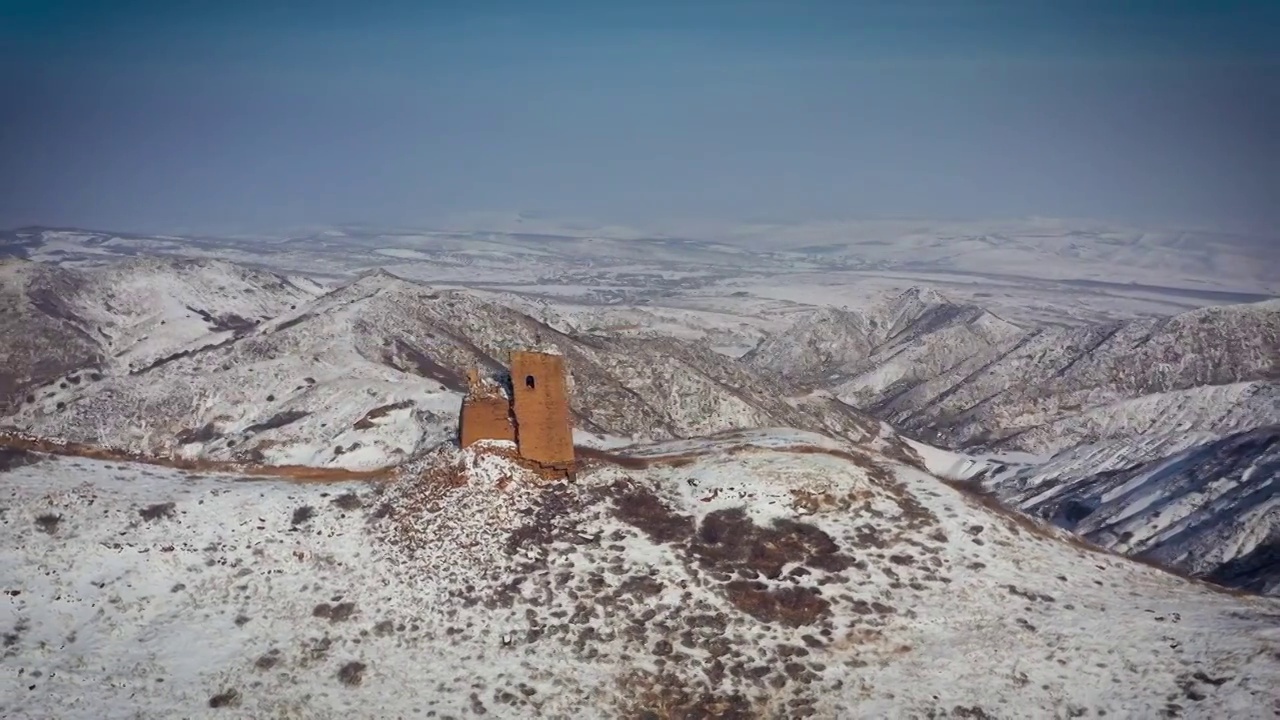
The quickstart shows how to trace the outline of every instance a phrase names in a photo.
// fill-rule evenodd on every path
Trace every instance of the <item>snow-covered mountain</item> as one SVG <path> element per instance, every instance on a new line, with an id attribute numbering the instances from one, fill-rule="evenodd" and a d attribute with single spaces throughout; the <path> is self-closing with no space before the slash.
<path id="1" fill-rule="evenodd" d="M 103 352 L 111 361 L 94 365 L 90 379 L 60 375 L 26 387 L 28 399 L 4 421 L 14 432 L 110 447 L 150 456 L 249 461 L 254 463 L 362 468 L 393 465 L 453 438 L 466 370 L 475 365 L 500 373 L 510 349 L 537 347 L 563 354 L 571 371 L 571 399 L 580 430 L 594 435 L 658 439 L 695 436 L 738 428 L 785 426 L 823 431 L 853 439 L 875 436 L 880 426 L 824 394 L 790 400 L 746 367 L 701 345 L 670 338 L 600 337 L 564 334 L 514 309 L 468 291 L 437 289 L 378 271 L 312 299 L 274 286 L 275 317 L 263 318 L 259 311 L 227 328 L 226 315 L 217 316 L 203 333 L 173 334 L 164 346 L 131 342 L 123 354 Z M 159 285 L 165 298 L 149 297 L 148 307 L 182 307 L 193 291 L 184 275 L 174 275 L 171 286 Z M 76 318 L 90 335 L 101 328 L 99 316 L 83 310 Z M 113 269 L 106 278 L 95 276 L 95 287 L 109 287 L 118 277 Z M 189 312 L 201 318 L 212 313 L 195 306 Z"/>
<path id="2" fill-rule="evenodd" d="M 1087 441 L 1130 438 L 1162 430 L 1205 430 L 1221 434 L 1280 420 L 1280 412 L 1271 402 L 1280 373 L 1280 300 L 1202 309 L 1167 318 L 1152 318 L 1096 326 L 1035 328 L 1023 330 L 973 306 L 956 305 L 933 293 L 914 291 L 865 313 L 819 309 L 745 356 L 749 362 L 793 382 L 830 389 L 847 402 L 871 411 L 896 426 L 946 446 L 1049 453 Z"/>
<path id="3" fill-rule="evenodd" d="M 7 717 L 372 717 L 489 715 L 496 717 L 1274 717 L 1280 676 L 1280 604 L 1160 571 L 1155 565 L 1262 594 L 1280 591 L 1280 301 L 1200 309 L 1172 316 L 1090 322 L 1096 308 L 1008 313 L 1043 286 L 1003 277 L 955 301 L 923 286 L 877 301 L 859 273 L 887 262 L 857 255 L 858 242 L 781 250 L 664 237 L 532 234 L 515 232 L 324 231 L 285 239 L 195 239 L 44 230 L 0 234 L 0 277 L 0 432 L 116 449 L 109 462 L 0 448 L 0 715 Z M 465 370 L 476 364 L 497 373 L 515 347 L 556 351 L 567 358 L 578 438 L 583 465 L 573 484 L 539 485 L 495 442 L 458 452 L 452 444 Z M 1106 262 L 1139 255 L 1143 242 L 1063 235 L 1031 242 L 1015 235 L 968 237 L 951 247 L 974 258 L 1001 257 L 1016 246 Z M 296 484 L 213 473 L 227 466 L 205 461 L 379 471 L 386 483 Z M 1186 275 L 1181 289 L 1105 285 L 1088 302 L 1106 304 L 1120 292 L 1192 298 L 1203 281 Z M 909 251 L 878 288 L 946 269 Z M 202 474 L 120 461 L 126 454 L 182 461 Z M 1146 269 L 1194 267 L 1190 250 Z M 1256 289 L 1268 287 L 1267 269 L 1250 266 Z M 923 238 L 915 250 L 945 249 Z"/>
<path id="4" fill-rule="evenodd" d="M 1280 685 L 1280 601 L 1223 592 L 1071 541 L 1071 536 L 991 507 L 869 447 L 793 431 L 770 431 L 666 443 L 592 460 L 572 483 L 544 486 L 506 458 L 503 444 L 442 453 L 412 463 L 388 486 L 253 481 L 78 459 L 7 458 L 0 528 L 1 714 L 7 717 L 465 717 L 933 717 L 938 718 L 1105 717 L 1265 718 L 1280 711 L 1274 689 Z"/>
<path id="5" fill-rule="evenodd" d="M 932 443 L 979 455 L 1003 454 L 1007 460 L 946 461 L 939 474 L 961 466 L 970 476 L 982 469 L 984 485 L 1005 503 L 1052 521 L 1106 547 L 1232 584 L 1272 592 L 1280 588 L 1280 568 L 1274 561 L 1280 530 L 1280 483 L 1270 437 L 1280 420 L 1280 301 L 1201 309 L 1176 316 L 1094 326 L 1020 329 L 975 306 L 956 305 L 933 293 L 915 291 L 863 313 L 819 309 L 762 343 L 745 360 L 797 386 L 828 388 L 843 400 Z"/>
<path id="6" fill-rule="evenodd" d="M 1063 481 L 1062 471 L 1019 474 L 1001 486 L 1001 495 L 1009 502 L 1099 544 L 1125 554 L 1142 557 L 1229 585 L 1269 593 L 1280 591 L 1280 443 L 1280 426 L 1273 425 L 1202 443 L 1161 458 L 1117 470 L 1101 471 Z"/>
<path id="7" fill-rule="evenodd" d="M 969 374 L 997 353 L 1013 348 L 1026 332 L 977 306 L 953 304 L 934 291 L 913 287 L 900 296 L 860 312 L 825 307 L 804 315 L 790 327 L 767 338 L 743 357 L 745 361 L 798 385 L 831 388 L 852 403 L 875 407 L 899 388 L 922 384 L 944 373 Z"/>
<path id="8" fill-rule="evenodd" d="M 219 260 L 135 258 L 83 270 L 18 260 L 0 261 L 0 331 L 5 339 L 0 354 L 0 408 L 23 402 L 36 386 L 53 381 L 75 384 L 89 381 L 80 370 L 92 375 L 135 372 L 168 356 L 245 333 L 255 325 L 312 299 L 322 290 L 315 282 L 301 277 L 288 277 Z"/>
<path id="9" fill-rule="evenodd" d="M 1024 327 L 978 305 L 954 302 L 932 290 L 917 287 L 864 309 L 830 308 L 799 311 L 749 297 L 690 294 L 675 306 L 630 305 L 626 292 L 571 308 L 528 293 L 421 283 L 376 270 L 327 284 L 222 260 L 169 257 L 51 263 L 10 260 L 0 266 L 0 327 L 11 341 L 0 349 L 0 393 L 8 404 L 0 429 L 157 457 L 362 470 L 396 465 L 453 439 L 464 371 L 473 364 L 499 371 L 510 348 L 538 346 L 567 356 L 580 443 L 609 445 L 699 436 L 741 428 L 788 426 L 891 447 L 893 455 L 908 455 L 895 431 L 862 414 L 866 412 L 933 444 L 977 455 L 1000 453 L 1005 467 L 984 460 L 986 487 L 1011 505 L 1071 527 L 1106 547 L 1159 560 L 1196 575 L 1274 591 L 1279 573 L 1267 560 L 1276 525 L 1266 492 L 1250 492 L 1250 503 L 1213 503 L 1173 536 L 1175 514 L 1160 513 L 1137 541 L 1103 529 L 1166 503 L 1196 503 L 1236 484 L 1257 488 L 1275 472 L 1264 456 L 1249 473 L 1225 464 L 1178 460 L 1216 456 L 1237 437 L 1280 424 L 1279 301 L 1201 309 L 1170 317 L 1086 325 Z M 1103 477 L 1141 477 L 1148 505 L 1121 504 L 1111 511 L 1092 494 Z M 579 236 L 570 242 L 543 238 L 525 249 L 565 262 L 593 241 Z M 736 345 L 785 319 L 792 320 L 736 362 L 719 344 Z M 105 235 L 73 238 L 88 248 L 133 247 L 143 240 Z M 435 237 L 437 259 L 488 247 Z M 1098 533 L 1079 514 L 1099 506 Z M 731 249 L 699 245 L 689 251 L 732 255 Z M 1058 508 L 1074 507 L 1069 524 Z"/>
<path id="10" fill-rule="evenodd" d="M 1047 459 L 1028 456 L 973 456 L 910 443 L 928 469 L 936 475 L 966 484 L 971 490 L 989 495 L 993 500 L 1072 531 L 1098 546 L 1224 585 L 1270 594 L 1280 594 L 1280 567 L 1275 550 L 1280 542 L 1280 426 L 1273 425 L 1222 437 L 1206 436 L 1197 442 L 1148 439 L 1137 453 L 1126 442 L 1077 446 Z"/>

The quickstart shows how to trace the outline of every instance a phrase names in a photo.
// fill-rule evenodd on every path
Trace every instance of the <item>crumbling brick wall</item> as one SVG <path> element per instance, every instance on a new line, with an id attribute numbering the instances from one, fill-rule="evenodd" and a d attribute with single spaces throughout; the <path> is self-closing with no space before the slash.
<path id="1" fill-rule="evenodd" d="M 512 441 L 516 441 L 516 432 L 511 410 L 511 401 L 498 387 L 480 381 L 478 371 L 472 370 L 469 374 L 468 393 L 462 403 L 459 434 L 459 445 L 466 447 L 480 440 L 494 439 Z"/>
<path id="2" fill-rule="evenodd" d="M 460 446 L 466 447 L 480 440 L 492 439 L 512 441 L 516 441 L 515 428 L 510 413 L 509 401 L 505 397 L 497 396 L 486 396 L 477 398 L 469 398 L 463 401 L 460 426 Z"/>
<path id="3" fill-rule="evenodd" d="M 549 467 L 571 467 L 574 460 L 572 426 L 565 370 L 563 359 L 557 355 L 525 351 L 513 351 L 511 357 L 511 375 L 517 444 L 520 456 Z"/>

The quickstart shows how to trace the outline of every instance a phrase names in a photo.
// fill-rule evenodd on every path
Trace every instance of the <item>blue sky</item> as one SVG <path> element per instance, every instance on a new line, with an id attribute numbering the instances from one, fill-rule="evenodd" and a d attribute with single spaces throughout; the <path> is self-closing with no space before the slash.
<path id="1" fill-rule="evenodd" d="M 1271 228 L 1280 213 L 1280 3 L 1093 0 L 884 1 L 420 2 L 17 2 L 0 0 L 0 85 L 8 89 L 0 114 L 0 226 L 35 223 L 146 230 L 268 229 L 318 223 L 422 224 L 458 212 L 516 210 L 638 224 L 682 218 L 794 221 L 893 217 L 970 218 L 1040 215 Z"/>

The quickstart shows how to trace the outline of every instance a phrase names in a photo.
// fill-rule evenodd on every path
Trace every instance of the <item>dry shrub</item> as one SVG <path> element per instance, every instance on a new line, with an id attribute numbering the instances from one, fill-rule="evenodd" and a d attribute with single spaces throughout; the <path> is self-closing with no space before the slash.
<path id="1" fill-rule="evenodd" d="M 210 698 L 208 702 L 208 706 L 215 709 L 226 707 L 235 707 L 241 704 L 242 694 L 237 690 L 233 688 L 224 691 Z"/>
<path id="2" fill-rule="evenodd" d="M 763 622 L 775 622 L 788 627 L 799 627 L 813 624 L 830 612 L 830 602 L 824 599 L 817 589 L 791 586 L 771 587 L 759 581 L 734 580 L 726 584 L 725 588 L 729 601 L 738 609 Z"/>
<path id="3" fill-rule="evenodd" d="M 629 483 L 618 482 L 611 488 L 614 493 L 614 515 L 619 519 L 643 531 L 656 543 L 672 543 L 687 540 L 692 536 L 694 529 L 694 521 L 692 517 L 674 512 L 649 490 Z"/>
<path id="4" fill-rule="evenodd" d="M 152 521 L 169 518 L 173 517 L 176 504 L 173 502 L 165 502 L 151 505 L 145 508 L 139 510 L 139 514 L 145 521 Z"/>
<path id="5" fill-rule="evenodd" d="M 353 661 L 345 664 L 338 672 L 338 677 L 341 683 L 348 686 L 357 686 L 361 684 L 363 680 L 364 673 L 367 668 L 365 664 L 357 661 Z"/>
<path id="6" fill-rule="evenodd" d="M 622 681 L 622 696 L 630 699 L 620 713 L 624 717 L 639 720 L 753 720 L 762 716 L 743 695 L 719 695 L 704 687 L 690 687 L 687 682 L 669 673 L 654 675 L 647 673 L 638 673 Z"/>

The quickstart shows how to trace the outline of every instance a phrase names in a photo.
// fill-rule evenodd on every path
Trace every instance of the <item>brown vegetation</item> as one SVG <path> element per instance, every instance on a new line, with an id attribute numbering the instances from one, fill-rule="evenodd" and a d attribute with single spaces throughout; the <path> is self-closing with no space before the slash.
<path id="1" fill-rule="evenodd" d="M 761 716 L 741 694 L 717 695 L 705 688 L 689 687 L 688 683 L 671 674 L 653 675 L 646 673 L 633 676 L 623 681 L 625 697 L 632 698 L 623 712 L 624 717 L 636 720 L 753 720 Z"/>
<path id="2" fill-rule="evenodd" d="M 624 483 L 619 483 L 614 485 L 614 512 L 615 516 L 645 533 L 656 543 L 670 543 L 686 541 L 693 535 L 694 522 L 691 516 L 676 513 L 666 506 L 659 498 L 646 488 Z"/>
<path id="3" fill-rule="evenodd" d="M 780 577 L 783 566 L 792 563 L 811 563 L 820 558 L 817 564 L 836 571 L 852 566 L 852 559 L 837 553 L 838 547 L 829 535 L 813 525 L 786 520 L 777 520 L 772 527 L 763 528 L 753 523 L 741 508 L 712 512 L 703 521 L 698 533 L 689 546 L 691 554 L 707 567 L 726 571 L 747 570 L 771 579 Z"/>
<path id="4" fill-rule="evenodd" d="M 774 622 L 791 627 L 813 624 L 829 613 L 830 604 L 817 589 L 766 584 L 761 578 L 771 581 L 781 578 L 783 566 L 792 563 L 803 563 L 820 572 L 838 572 L 851 566 L 854 560 L 838 553 L 838 547 L 832 538 L 816 526 L 781 519 L 768 528 L 755 525 L 740 508 L 712 512 L 696 528 L 693 518 L 673 511 L 649 489 L 627 482 L 618 482 L 607 490 L 613 497 L 614 516 L 648 535 L 655 542 L 675 545 L 689 560 L 712 572 L 712 577 L 722 581 L 726 598 L 738 609 L 764 622 Z"/>
<path id="5" fill-rule="evenodd" d="M 735 580 L 726 584 L 725 588 L 728 599 L 738 609 L 764 622 L 776 622 L 790 628 L 813 624 L 829 612 L 830 602 L 822 598 L 818 589 L 791 586 L 771 587 L 760 581 Z"/>

